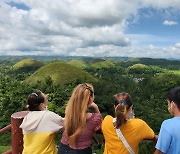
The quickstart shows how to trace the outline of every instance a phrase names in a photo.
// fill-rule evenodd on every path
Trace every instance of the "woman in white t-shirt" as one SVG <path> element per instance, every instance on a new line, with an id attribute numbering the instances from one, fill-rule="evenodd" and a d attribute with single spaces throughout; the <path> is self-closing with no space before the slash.
<path id="1" fill-rule="evenodd" d="M 48 102 L 47 96 L 43 93 L 41 92 L 37 92 L 29 95 L 27 99 L 27 107 L 30 112 L 26 115 L 20 127 L 23 130 L 24 138 L 23 137 L 24 145 L 23 154 L 55 154 L 57 153 L 57 149 L 54 140 L 56 134 L 59 130 L 63 128 L 63 118 L 53 112 L 47 110 Z"/>

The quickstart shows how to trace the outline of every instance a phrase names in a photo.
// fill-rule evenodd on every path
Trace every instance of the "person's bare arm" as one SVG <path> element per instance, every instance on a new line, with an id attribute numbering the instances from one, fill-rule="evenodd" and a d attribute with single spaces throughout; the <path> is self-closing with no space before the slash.
<path id="1" fill-rule="evenodd" d="M 155 146 L 158 139 L 158 135 L 155 135 L 153 139 Z"/>
<path id="2" fill-rule="evenodd" d="M 154 153 L 155 154 L 162 154 L 164 153 L 159 150 L 157 148 Z"/>
<path id="3" fill-rule="evenodd" d="M 94 109 L 94 110 L 95 113 L 99 113 L 100 115 L 99 107 L 98 109 L 97 103 L 96 105 L 93 101 L 92 103 L 89 107 L 93 109 Z"/>

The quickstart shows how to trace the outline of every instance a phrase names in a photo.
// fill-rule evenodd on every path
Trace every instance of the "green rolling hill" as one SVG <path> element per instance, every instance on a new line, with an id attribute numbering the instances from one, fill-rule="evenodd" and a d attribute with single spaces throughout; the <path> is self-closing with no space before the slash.
<path id="1" fill-rule="evenodd" d="M 91 65 L 92 67 L 99 68 L 109 68 L 115 66 L 112 62 L 108 61 L 99 61 L 101 62 L 97 62 Z"/>
<path id="2" fill-rule="evenodd" d="M 78 60 L 74 59 L 69 61 L 66 63 L 76 67 L 81 68 L 82 68 L 82 69 L 87 67 L 87 64 L 82 60 Z"/>
<path id="3" fill-rule="evenodd" d="M 63 85 L 67 83 L 69 83 L 73 81 L 79 80 L 83 82 L 95 82 L 98 80 L 91 75 L 85 71 L 79 68 L 73 66 L 69 64 L 59 62 L 55 62 L 44 66 L 45 67 L 42 67 L 35 72 L 29 77 L 25 80 L 25 83 L 31 84 L 35 84 L 40 81 L 41 82 L 45 82 L 46 79 L 50 77 L 52 80 L 53 84 L 58 85 Z"/>
<path id="4" fill-rule="evenodd" d="M 33 59 L 24 59 L 20 61 L 14 65 L 12 67 L 13 70 L 28 70 L 26 71 L 31 70 L 37 69 L 43 66 L 43 62 L 42 64 L 40 61 Z"/>

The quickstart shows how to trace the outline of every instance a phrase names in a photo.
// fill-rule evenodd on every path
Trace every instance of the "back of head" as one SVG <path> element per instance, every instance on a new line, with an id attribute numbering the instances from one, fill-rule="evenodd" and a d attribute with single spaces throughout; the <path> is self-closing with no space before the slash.
<path id="1" fill-rule="evenodd" d="M 28 96 L 27 101 L 27 106 L 28 110 L 33 111 L 40 111 L 39 107 L 41 103 L 43 103 L 45 99 L 43 93 L 39 91 L 40 92 L 33 93 Z"/>
<path id="2" fill-rule="evenodd" d="M 168 92 L 167 97 L 170 102 L 172 102 L 173 101 L 177 106 L 180 111 L 180 87 L 177 87 L 172 89 Z"/>
<path id="3" fill-rule="evenodd" d="M 132 105 L 132 103 L 130 95 L 128 93 L 122 92 L 123 93 L 119 93 L 114 96 L 114 104 L 115 110 L 116 124 L 116 128 L 118 128 L 122 125 L 127 121 L 126 116 L 127 111 L 129 110 Z"/>
<path id="4" fill-rule="evenodd" d="M 69 138 L 69 144 L 70 144 L 74 145 L 76 140 L 77 135 L 85 128 L 86 122 L 86 115 L 89 105 L 93 102 L 94 96 L 94 90 L 92 85 L 85 83 L 84 84 L 80 84 L 74 89 L 72 94 L 70 98 L 66 107 L 65 116 L 65 131 L 67 135 Z"/>

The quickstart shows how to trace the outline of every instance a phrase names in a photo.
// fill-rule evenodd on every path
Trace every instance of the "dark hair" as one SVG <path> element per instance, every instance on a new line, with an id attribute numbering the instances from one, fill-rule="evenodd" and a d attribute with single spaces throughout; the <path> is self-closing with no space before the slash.
<path id="1" fill-rule="evenodd" d="M 116 128 L 118 128 L 122 125 L 127 121 L 125 116 L 127 112 L 128 109 L 132 106 L 132 102 L 131 98 L 129 94 L 125 92 L 121 92 L 123 93 L 119 93 L 114 96 L 114 102 L 115 110 L 116 124 Z"/>
<path id="2" fill-rule="evenodd" d="M 173 101 L 177 106 L 180 111 L 180 87 L 177 87 L 172 89 L 168 92 L 167 97 L 170 102 Z"/>
<path id="3" fill-rule="evenodd" d="M 39 91 L 40 92 L 32 93 L 30 94 L 27 99 L 27 108 L 31 111 L 40 111 L 39 106 L 40 104 L 44 102 L 45 98 L 43 95 L 43 93 Z"/>

